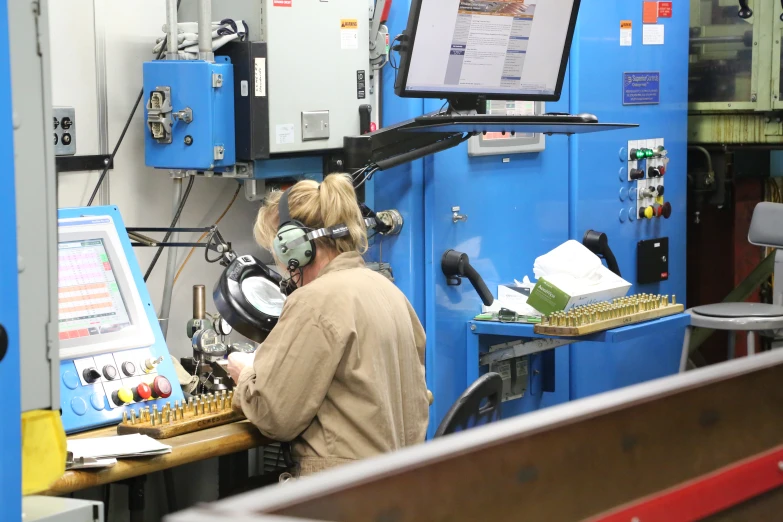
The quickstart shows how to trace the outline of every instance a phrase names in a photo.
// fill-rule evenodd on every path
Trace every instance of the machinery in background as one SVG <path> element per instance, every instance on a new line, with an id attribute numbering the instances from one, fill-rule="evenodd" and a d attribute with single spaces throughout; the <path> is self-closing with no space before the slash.
<path id="1" fill-rule="evenodd" d="M 199 60 L 180 60 L 178 52 L 178 32 L 176 0 L 167 0 L 167 47 L 166 60 L 147 61 L 143 66 L 143 86 L 145 106 L 145 162 L 147 166 L 164 169 L 224 172 L 233 168 L 236 158 L 234 126 L 234 92 L 233 67 L 226 56 L 215 57 L 212 51 L 212 33 L 211 0 L 201 0 L 199 15 Z"/>
<path id="2" fill-rule="evenodd" d="M 379 119 L 379 71 L 388 61 L 388 34 L 382 22 L 388 14 L 391 1 L 379 0 L 374 6 L 360 0 L 306 4 L 288 0 L 247 0 L 236 2 L 213 2 L 209 0 L 184 0 L 177 11 L 175 0 L 168 0 L 167 5 L 168 50 L 166 60 L 144 63 L 145 139 L 146 165 L 158 168 L 220 173 L 241 178 L 267 178 L 283 175 L 257 165 L 257 161 L 305 153 L 325 153 L 343 148 L 343 138 L 375 130 Z M 178 19 L 199 20 L 199 60 L 178 60 L 175 32 Z M 247 27 L 247 35 L 212 51 L 210 23 L 214 20 L 241 20 Z M 290 37 L 291 27 L 308 36 L 307 42 L 319 42 L 316 46 Z M 291 64 L 307 64 L 298 66 L 316 81 L 302 81 L 304 72 L 291 74 Z M 249 197 L 254 197 L 255 183 L 250 179 L 246 183 Z"/>
<path id="3" fill-rule="evenodd" d="M 736 2 L 728 0 L 703 0 L 690 2 L 690 24 L 689 47 L 690 63 L 688 74 L 689 144 L 783 144 L 783 124 L 780 117 L 783 106 L 783 86 L 781 82 L 781 39 L 783 7 L 780 2 L 754 2 L 753 9 L 739 10 Z"/>
<path id="4" fill-rule="evenodd" d="M 570 239 L 581 240 L 587 230 L 600 230 L 611 238 L 616 264 L 626 280 L 634 283 L 633 294 L 676 295 L 679 302 L 685 301 L 685 193 L 688 12 L 683 8 L 653 24 L 643 24 L 643 5 L 616 0 L 599 4 L 563 2 L 557 16 L 537 8 L 508 22 L 520 39 L 503 62 L 521 66 L 524 93 L 514 91 L 515 78 L 490 75 L 486 66 L 480 87 L 470 84 L 472 62 L 466 66 L 461 51 L 438 56 L 432 43 L 415 61 L 421 34 L 409 35 L 414 15 L 428 42 L 445 40 L 443 49 L 460 49 L 473 44 L 459 40 L 462 29 L 482 15 L 464 10 L 443 29 L 426 2 L 413 2 L 407 28 L 403 25 L 408 8 L 392 6 L 390 34 L 403 34 L 396 93 L 425 98 L 422 103 L 384 96 L 384 113 L 390 115 L 380 132 L 351 139 L 355 150 L 372 152 L 359 155 L 381 165 L 389 155 L 372 155 L 384 145 L 391 149 L 413 141 L 423 129 L 402 128 L 396 141 L 383 142 L 388 125 L 409 117 L 428 131 L 442 130 L 441 141 L 430 146 L 432 157 L 375 177 L 375 205 L 396 207 L 424 225 L 383 246 L 383 260 L 395 266 L 395 280 L 424 320 L 428 343 L 426 356 L 428 387 L 436 398 L 429 416 L 434 427 L 466 387 L 480 362 L 469 356 L 469 321 L 481 310 L 482 300 L 469 285 L 452 286 L 453 269 L 445 276 L 438 258 L 450 248 L 468 255 L 473 268 L 482 275 L 490 291 L 530 274 L 535 258 Z M 526 380 L 526 394 L 503 404 L 503 416 L 511 416 L 676 372 L 683 332 L 678 327 L 656 341 L 661 348 L 651 355 L 648 339 L 626 341 L 607 351 L 581 342 L 519 359 L 518 376 Z M 547 133 L 557 127 L 574 131 L 568 138 L 547 136 L 546 149 L 534 154 L 471 155 L 470 147 L 459 144 L 472 132 Z M 668 272 L 656 282 L 637 273 L 640 241 L 669 237 Z M 545 101 L 548 114 L 512 117 L 530 126 L 509 125 L 510 117 L 480 114 L 490 99 Z M 550 41 L 545 62 L 561 64 L 545 71 L 536 69 L 535 26 L 558 27 L 556 34 L 566 35 L 566 49 L 561 53 L 558 40 Z M 480 350 L 487 350 L 510 339 L 487 336 L 480 339 Z M 650 45 L 650 33 L 665 31 L 665 41 Z M 604 121 L 639 123 L 635 126 L 596 123 L 593 111 Z M 650 151 L 650 156 L 630 158 L 631 149 Z M 569 15 L 574 17 L 576 28 L 570 41 Z M 527 45 L 523 66 L 516 54 Z M 561 87 L 554 78 L 559 70 L 564 75 Z M 397 151 L 409 159 L 418 157 L 408 151 Z M 350 166 L 363 165 L 348 155 Z M 456 102 L 443 109 L 443 99 Z"/>
<path id="5" fill-rule="evenodd" d="M 162 406 L 165 402 L 183 400 L 183 395 L 151 301 L 122 219 L 116 207 L 88 207 L 59 210 L 59 280 L 58 284 L 61 398 L 62 419 L 67 434 L 119 422 L 132 405 Z"/>

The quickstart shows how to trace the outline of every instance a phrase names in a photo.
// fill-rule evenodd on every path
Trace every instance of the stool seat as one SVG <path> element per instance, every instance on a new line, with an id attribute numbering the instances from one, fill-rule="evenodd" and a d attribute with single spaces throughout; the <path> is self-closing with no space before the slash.
<path id="1" fill-rule="evenodd" d="M 783 306 L 760 303 L 742 303 L 719 303 L 694 307 L 692 313 L 710 317 L 731 319 L 740 318 L 772 318 L 777 317 L 783 320 Z"/>

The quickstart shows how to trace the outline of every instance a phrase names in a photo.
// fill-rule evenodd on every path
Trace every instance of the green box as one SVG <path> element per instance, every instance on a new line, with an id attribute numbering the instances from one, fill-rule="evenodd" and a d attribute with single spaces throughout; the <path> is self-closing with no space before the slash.
<path id="1" fill-rule="evenodd" d="M 540 278 L 531 292 L 526 304 L 531 306 L 546 316 L 555 312 L 564 310 L 571 300 L 571 296 L 545 279 Z"/>

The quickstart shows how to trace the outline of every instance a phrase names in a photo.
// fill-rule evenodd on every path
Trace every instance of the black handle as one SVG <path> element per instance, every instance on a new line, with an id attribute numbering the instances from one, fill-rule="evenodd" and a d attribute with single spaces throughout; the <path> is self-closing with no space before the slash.
<path id="1" fill-rule="evenodd" d="M 595 254 L 605 259 L 608 268 L 619 277 L 622 277 L 617 261 L 608 243 L 608 238 L 606 234 L 592 230 L 586 230 L 582 243 L 591 251 Z"/>
<path id="2" fill-rule="evenodd" d="M 467 255 L 463 253 L 452 250 L 448 250 L 443 255 L 441 265 L 442 271 L 447 278 L 457 278 L 466 277 L 471 283 L 481 299 L 484 305 L 490 306 L 494 303 L 494 298 L 483 280 L 476 270 L 471 266 Z"/>
<path id="3" fill-rule="evenodd" d="M 371 113 L 372 109 L 370 104 L 364 104 L 359 107 L 360 123 L 360 134 L 365 134 L 371 132 Z"/>
<path id="4" fill-rule="evenodd" d="M 0 324 L 0 361 L 2 361 L 7 353 L 9 341 L 7 333 L 4 327 Z"/>
<path id="5" fill-rule="evenodd" d="M 753 11 L 749 7 L 747 0 L 739 0 L 740 9 L 738 13 L 738 16 L 743 19 L 748 19 L 753 15 Z"/>

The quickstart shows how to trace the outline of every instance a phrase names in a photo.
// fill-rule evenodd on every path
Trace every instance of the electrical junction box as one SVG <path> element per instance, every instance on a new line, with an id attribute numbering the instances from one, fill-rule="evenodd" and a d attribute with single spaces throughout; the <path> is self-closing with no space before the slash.
<path id="1" fill-rule="evenodd" d="M 668 280 L 669 276 L 669 267 L 668 263 L 669 253 L 669 241 L 667 237 L 653 239 L 640 241 L 637 246 L 637 284 L 644 284 L 656 283 Z"/>
<path id="2" fill-rule="evenodd" d="M 230 2 L 212 2 L 213 20 L 230 18 L 248 23 L 248 41 L 265 43 L 267 48 L 266 63 L 266 78 L 262 81 L 268 101 L 269 151 L 271 155 L 319 151 L 343 148 L 343 137 L 360 135 L 360 107 L 371 102 L 369 72 L 369 27 L 368 4 L 366 0 L 317 1 L 294 0 L 234 0 Z M 326 127 L 314 135 L 305 126 L 309 113 L 328 113 L 328 133 Z M 179 21 L 196 21 L 198 12 L 196 0 L 183 0 L 179 12 Z"/>
<path id="3" fill-rule="evenodd" d="M 518 133 L 514 134 L 498 132 L 490 132 L 468 139 L 468 156 L 508 155 L 515 154 L 539 152 L 545 150 L 545 136 L 541 133 Z M 502 101 L 492 100 L 487 102 L 486 114 L 491 115 L 513 116 L 528 115 L 540 115 L 545 113 L 545 102 L 517 101 Z"/>
<path id="4" fill-rule="evenodd" d="M 165 169 L 208 171 L 221 171 L 232 170 L 236 160 L 234 112 L 233 68 L 227 56 L 215 56 L 215 63 L 199 60 L 159 60 L 143 63 L 145 146 L 145 164 L 150 167 Z"/>

